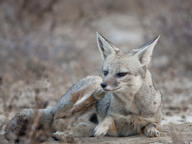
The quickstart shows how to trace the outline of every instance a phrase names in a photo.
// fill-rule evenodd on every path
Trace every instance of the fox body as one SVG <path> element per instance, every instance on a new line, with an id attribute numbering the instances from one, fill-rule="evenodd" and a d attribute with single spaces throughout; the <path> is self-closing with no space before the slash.
<path id="1" fill-rule="evenodd" d="M 133 50 L 127 53 L 124 53 L 107 39 L 97 32 L 97 41 L 99 50 L 103 61 L 102 70 L 103 74 L 102 78 L 98 76 L 89 76 L 76 83 L 63 97 L 54 107 L 42 110 L 40 110 L 41 116 L 41 123 L 50 127 L 55 119 L 63 117 L 72 116 L 71 113 L 83 110 L 84 113 L 81 113 L 76 120 L 74 126 L 69 128 L 63 132 L 57 132 L 52 135 L 60 139 L 60 138 L 69 134 L 73 136 L 102 136 L 106 135 L 115 136 L 127 136 L 140 133 L 144 133 L 145 135 L 150 137 L 159 136 L 158 126 L 161 119 L 161 94 L 154 86 L 149 68 L 150 63 L 153 50 L 159 38 L 158 37 L 142 46 L 141 48 Z M 9 132 L 14 131 L 12 127 L 17 124 L 18 114 L 8 123 L 6 136 L 9 137 Z M 31 109 L 26 114 L 22 113 L 21 115 L 32 115 Z"/>
<path id="2" fill-rule="evenodd" d="M 147 43 L 139 49 L 132 50 L 128 54 L 124 54 L 120 49 L 115 46 L 108 40 L 99 34 L 97 36 L 98 46 L 102 56 L 103 62 L 103 81 L 101 84 L 106 93 L 103 99 L 100 100 L 97 105 L 98 116 L 100 120 L 99 124 L 95 130 L 95 135 L 106 135 L 104 134 L 114 135 L 114 129 L 116 129 L 115 136 L 126 136 L 137 133 L 143 131 L 146 136 L 158 136 L 159 134 L 158 130 L 156 129 L 160 121 L 161 113 L 161 95 L 159 91 L 155 89 L 152 79 L 151 74 L 148 68 L 150 63 L 153 50 L 157 41 L 160 38 L 158 37 Z M 113 133 L 110 133 L 110 127 L 111 127 Z"/>
<path id="3" fill-rule="evenodd" d="M 151 74 L 148 68 L 150 63 L 153 50 L 159 38 L 158 36 L 153 40 L 147 43 L 140 48 L 139 49 L 135 49 L 126 54 L 124 53 L 103 36 L 97 33 L 97 40 L 99 51 L 100 51 L 103 63 L 102 68 L 103 76 L 100 85 L 100 89 L 102 86 L 104 96 L 100 96 L 96 104 L 87 112 L 80 116 L 76 122 L 75 127 L 71 128 L 69 133 L 74 136 L 93 136 L 91 135 L 100 136 L 108 135 L 111 136 L 127 136 L 140 133 L 144 133 L 146 136 L 151 137 L 159 136 L 160 133 L 158 129 L 159 123 L 161 119 L 161 94 L 155 87 L 152 80 Z M 99 124 L 90 122 L 92 116 L 97 118 Z M 62 135 L 66 136 L 66 132 L 62 133 L 55 133 L 56 138 Z M 101 95 L 101 93 L 97 94 Z"/>

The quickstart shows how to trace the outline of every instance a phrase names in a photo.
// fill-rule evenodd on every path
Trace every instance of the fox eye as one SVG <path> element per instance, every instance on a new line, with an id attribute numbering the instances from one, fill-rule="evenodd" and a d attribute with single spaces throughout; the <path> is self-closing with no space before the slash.
<path id="1" fill-rule="evenodd" d="M 120 72 L 115 75 L 118 77 L 123 77 L 127 75 L 129 73 L 127 72 Z"/>
<path id="2" fill-rule="evenodd" d="M 103 71 L 104 76 L 107 76 L 108 72 L 109 71 Z"/>

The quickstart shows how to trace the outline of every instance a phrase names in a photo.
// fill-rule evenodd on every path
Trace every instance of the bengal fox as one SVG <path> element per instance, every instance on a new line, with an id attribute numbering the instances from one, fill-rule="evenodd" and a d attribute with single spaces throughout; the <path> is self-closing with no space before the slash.
<path id="1" fill-rule="evenodd" d="M 100 86 L 104 89 L 105 93 L 104 98 L 99 101 L 97 105 L 98 116 L 100 120 L 99 124 L 96 126 L 94 135 L 98 136 L 101 135 L 122 136 L 126 136 L 138 133 L 143 131 L 145 135 L 151 137 L 155 136 L 159 136 L 159 131 L 157 127 L 160 121 L 161 113 L 161 95 L 159 91 L 155 89 L 152 79 L 151 74 L 148 68 L 151 60 L 153 50 L 159 38 L 159 36 L 144 45 L 140 49 L 135 49 L 126 54 L 121 51 L 120 49 L 115 46 L 108 40 L 98 33 L 97 34 L 97 39 L 98 47 L 102 57 L 103 61 L 102 72 L 103 70 L 103 80 Z"/>
<path id="2" fill-rule="evenodd" d="M 69 116 L 69 111 L 75 106 L 86 107 L 83 114 L 80 115 L 73 126 L 63 132 L 57 132 L 53 134 L 55 137 L 59 138 L 68 134 L 75 136 L 106 136 L 104 135 L 113 136 L 127 136 L 135 134 L 142 133 L 149 137 L 155 137 L 161 135 L 158 129 L 161 118 L 161 94 L 154 86 L 149 68 L 153 50 L 159 38 L 159 36 L 144 45 L 140 48 L 131 50 L 127 53 L 122 52 L 122 51 L 103 36 L 97 32 L 97 40 L 98 46 L 101 56 L 103 62 L 102 67 L 102 71 L 103 75 L 102 78 L 98 76 L 89 76 L 81 80 L 74 85 L 54 107 L 46 109 L 40 110 L 41 116 L 41 124 L 51 126 L 54 120 L 58 118 Z M 17 123 L 17 116 L 11 120 L 7 127 L 6 137 L 9 138 L 9 132 L 12 131 L 11 127 Z M 19 114 L 22 115 L 32 115 L 30 111 Z"/>

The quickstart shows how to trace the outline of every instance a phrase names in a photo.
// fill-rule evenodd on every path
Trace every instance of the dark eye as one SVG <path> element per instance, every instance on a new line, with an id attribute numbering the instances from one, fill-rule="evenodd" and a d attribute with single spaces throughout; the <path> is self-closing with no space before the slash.
<path id="1" fill-rule="evenodd" d="M 127 72 L 120 72 L 115 75 L 118 77 L 123 77 L 129 73 Z"/>
<path id="2" fill-rule="evenodd" d="M 107 76 L 108 72 L 109 71 L 103 71 L 104 76 Z"/>

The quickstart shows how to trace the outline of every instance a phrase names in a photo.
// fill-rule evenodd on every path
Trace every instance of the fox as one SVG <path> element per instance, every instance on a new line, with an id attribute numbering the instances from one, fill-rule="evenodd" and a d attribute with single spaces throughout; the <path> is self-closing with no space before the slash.
<path id="1" fill-rule="evenodd" d="M 143 132 L 146 136 L 151 137 L 155 137 L 160 135 L 158 128 L 160 123 L 161 117 L 161 94 L 159 90 L 157 90 L 153 82 L 149 67 L 151 60 L 153 50 L 160 36 L 159 36 L 148 42 L 138 49 L 134 49 L 126 54 L 124 53 L 117 47 L 103 36 L 97 32 L 97 39 L 98 47 L 102 57 L 103 63 L 102 68 L 103 74 L 101 86 L 104 90 L 106 92 L 104 98 L 100 100 L 97 104 L 98 116 L 100 120 L 99 124 L 96 126 L 94 136 L 106 135 L 107 134 L 111 136 L 127 136 Z"/>
<path id="2" fill-rule="evenodd" d="M 53 138 L 60 139 L 69 135 L 77 137 L 90 136 L 112 136 L 116 137 L 121 136 L 128 136 L 138 134 L 143 134 L 148 137 L 155 137 L 160 136 L 160 132 L 159 128 L 162 114 L 161 110 L 162 104 L 162 96 L 160 92 L 156 87 L 153 81 L 150 70 L 150 66 L 153 50 L 160 36 L 158 36 L 145 44 L 139 48 L 131 50 L 125 53 L 119 48 L 101 34 L 97 32 L 97 43 L 99 51 L 101 55 L 102 63 L 102 77 L 98 76 L 88 76 L 82 79 L 71 87 L 56 105 L 50 108 L 43 109 L 39 110 L 40 116 L 40 120 L 39 122 L 43 127 L 50 128 L 57 119 L 71 117 L 76 117 L 73 125 L 69 125 L 69 127 L 63 131 L 57 131 L 52 134 Z M 25 125 L 23 122 L 18 129 L 17 125 L 22 118 L 32 119 L 34 116 L 34 110 L 24 110 L 11 119 L 7 126 L 5 135 L 7 139 L 11 139 L 13 137 L 13 133 L 18 134 L 21 129 L 22 131 L 21 125 Z"/>

